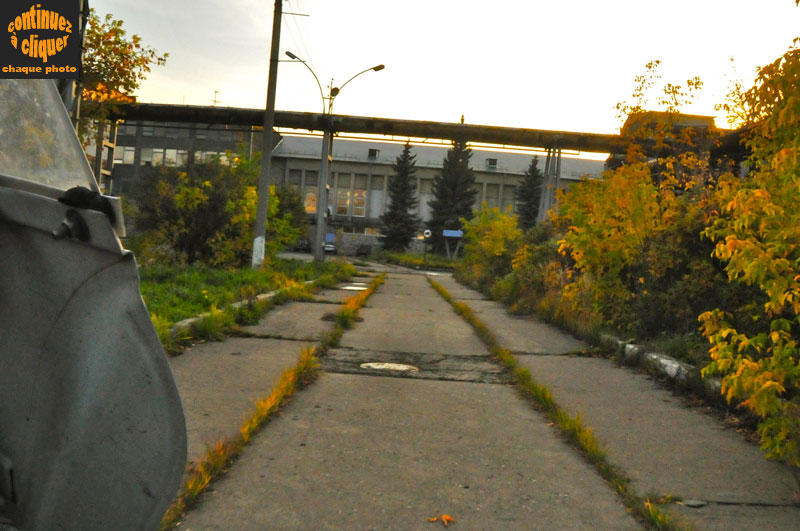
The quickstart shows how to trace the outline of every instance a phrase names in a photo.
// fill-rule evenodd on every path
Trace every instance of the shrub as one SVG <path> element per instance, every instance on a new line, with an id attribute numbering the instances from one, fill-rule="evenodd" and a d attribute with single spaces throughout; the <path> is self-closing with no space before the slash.
<path id="1" fill-rule="evenodd" d="M 159 166 L 146 179 L 140 193 L 133 198 L 136 203 L 135 225 L 140 234 L 131 240 L 142 263 L 179 264 L 199 262 L 216 267 L 232 267 L 248 265 L 252 252 L 252 238 L 257 202 L 256 183 L 259 165 L 258 158 L 250 159 L 243 154 L 236 156 L 229 154 L 230 164 L 222 164 L 218 157 L 202 163 L 192 163 L 183 168 Z M 268 210 L 267 235 L 267 254 L 273 255 L 295 241 L 302 233 L 306 218 L 298 213 L 298 204 L 302 205 L 297 193 L 288 189 L 276 189 L 272 186 Z"/>

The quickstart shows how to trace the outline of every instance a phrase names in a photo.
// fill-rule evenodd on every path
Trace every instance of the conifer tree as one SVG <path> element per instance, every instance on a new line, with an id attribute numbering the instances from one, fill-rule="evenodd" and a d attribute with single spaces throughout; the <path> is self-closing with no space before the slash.
<path id="1" fill-rule="evenodd" d="M 432 233 L 431 240 L 434 251 L 442 252 L 445 247 L 442 231 L 446 229 L 456 230 L 461 228 L 460 218 L 471 218 L 477 192 L 475 188 L 475 176 L 469 165 L 472 152 L 467 146 L 466 141 L 455 140 L 452 147 L 448 152 L 444 160 L 441 174 L 435 177 L 432 188 L 434 199 L 428 203 L 431 209 L 431 219 L 427 224 Z"/>
<path id="2" fill-rule="evenodd" d="M 389 204 L 385 214 L 381 217 L 383 236 L 382 247 L 389 250 L 404 251 L 417 231 L 419 220 L 412 212 L 417 206 L 417 200 L 415 196 L 416 181 L 415 176 L 416 169 L 415 164 L 416 155 L 411 155 L 411 146 L 407 143 L 404 147 L 402 154 L 398 156 L 392 166 L 393 172 L 388 188 Z"/>
<path id="3" fill-rule="evenodd" d="M 538 166 L 538 157 L 534 156 L 531 161 L 530 165 L 524 175 L 522 183 L 516 191 L 517 208 L 518 218 L 518 226 L 524 230 L 531 228 L 536 224 L 539 211 L 544 178 L 542 173 Z"/>

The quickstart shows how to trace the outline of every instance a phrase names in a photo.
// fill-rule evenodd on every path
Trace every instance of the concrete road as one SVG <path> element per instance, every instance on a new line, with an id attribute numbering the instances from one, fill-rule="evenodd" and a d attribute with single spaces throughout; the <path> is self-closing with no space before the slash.
<path id="1" fill-rule="evenodd" d="M 667 509 L 685 517 L 702 529 L 800 529 L 800 477 L 781 464 L 766 460 L 758 447 L 746 441 L 742 435 L 722 424 L 706 410 L 690 407 L 688 401 L 659 385 L 648 376 L 617 365 L 610 360 L 586 357 L 545 355 L 580 351 L 581 344 L 533 317 L 508 316 L 495 302 L 482 300 L 481 294 L 456 283 L 454 279 L 445 277 L 434 279 L 449 289 L 456 299 L 471 306 L 496 334 L 501 344 L 514 351 L 520 365 L 529 369 L 534 378 L 551 390 L 557 403 L 573 414 L 581 413 L 585 423 L 592 428 L 607 450 L 609 460 L 623 470 L 640 496 L 668 494 L 692 501 L 691 506 L 677 503 Z"/>
<path id="2" fill-rule="evenodd" d="M 453 517 L 457 529 L 634 529 L 640 527 L 606 483 L 513 388 L 497 377 L 497 366 L 472 331 L 429 286 L 423 275 L 392 274 L 360 313 L 364 320 L 342 338 L 341 347 L 322 360 L 326 373 L 308 389 L 299 394 L 269 426 L 257 436 L 236 463 L 182 523 L 184 529 L 430 529 L 442 524 L 427 521 L 444 513 Z M 420 364 L 407 371 L 360 369 L 360 364 L 389 359 L 396 363 Z"/>
<path id="3" fill-rule="evenodd" d="M 427 520 L 445 513 L 455 518 L 455 529 L 632 529 L 640 527 L 601 477 L 510 384 L 510 375 L 491 358 L 474 333 L 430 287 L 422 274 L 391 267 L 386 282 L 361 311 L 362 319 L 321 362 L 324 372 L 318 382 L 297 395 L 274 421 L 256 436 L 240 458 L 184 520 L 181 529 L 435 529 L 442 525 Z M 632 487 L 641 497 L 671 495 L 682 501 L 665 508 L 701 529 L 800 529 L 798 483 L 787 468 L 764 459 L 757 448 L 707 414 L 692 408 L 645 376 L 617 366 L 607 360 L 574 356 L 587 345 L 538 320 L 507 315 L 503 308 L 442 274 L 435 277 L 459 300 L 471 306 L 536 379 L 550 388 L 559 404 L 572 413 L 582 413 L 584 423 L 593 428 L 613 464 L 632 480 Z M 310 304 L 304 316 L 301 306 L 261 322 L 263 336 L 285 336 L 278 328 L 285 327 L 296 338 L 306 339 L 318 333 L 319 309 Z M 324 296 L 332 302 L 341 300 L 343 293 L 331 292 Z"/>

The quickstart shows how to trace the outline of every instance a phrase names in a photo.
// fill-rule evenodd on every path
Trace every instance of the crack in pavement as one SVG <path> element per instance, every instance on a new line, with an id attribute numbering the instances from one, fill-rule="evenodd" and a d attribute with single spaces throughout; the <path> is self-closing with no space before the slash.
<path id="1" fill-rule="evenodd" d="M 528 352 L 524 351 L 512 350 L 511 353 L 515 356 L 519 355 L 524 356 L 536 356 L 559 357 L 570 357 L 589 358 L 594 357 L 586 354 L 581 351 L 577 351 L 561 353 L 557 352 Z"/>
<path id="2" fill-rule="evenodd" d="M 430 354 L 411 352 L 378 351 L 343 347 L 330 350 L 327 355 L 320 359 L 322 370 L 333 373 L 358 374 L 363 375 L 440 380 L 464 382 L 496 384 L 506 384 L 512 382 L 509 372 L 486 355 L 468 355 Z M 375 369 L 361 366 L 365 363 L 391 363 L 409 365 L 419 370 L 409 371 Z"/>
<path id="3" fill-rule="evenodd" d="M 231 337 L 262 339 L 284 340 L 291 341 L 315 343 L 319 341 L 319 338 L 303 338 L 291 337 L 274 334 L 262 334 L 252 333 L 242 330 L 238 330 L 231 333 Z"/>

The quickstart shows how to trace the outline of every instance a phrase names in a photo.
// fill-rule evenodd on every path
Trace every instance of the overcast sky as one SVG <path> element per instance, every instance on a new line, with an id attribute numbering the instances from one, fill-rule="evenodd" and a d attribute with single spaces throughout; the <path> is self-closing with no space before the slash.
<path id="1" fill-rule="evenodd" d="M 566 0 L 545 2 L 525 0 L 283 0 L 283 10 L 310 16 L 283 15 L 281 57 L 287 49 L 310 62 L 327 92 L 332 77 L 336 86 L 363 69 L 383 63 L 386 70 L 366 73 L 347 86 L 336 99 L 334 113 L 343 114 L 454 122 L 464 115 L 466 123 L 614 134 L 620 125 L 614 105 L 630 98 L 635 76 L 644 73 L 646 62 L 660 58 L 662 79 L 683 85 L 689 77 L 700 76 L 706 85 L 702 99 L 686 112 L 714 115 L 714 103 L 722 101 L 734 76 L 751 83 L 757 66 L 771 62 L 784 53 L 800 33 L 800 10 L 792 0 L 679 0 L 668 2 L 605 0 Z M 90 0 L 98 14 L 111 13 L 149 46 L 170 54 L 165 67 L 155 67 L 138 92 L 139 101 L 211 105 L 215 89 L 221 106 L 264 108 L 274 0 Z M 323 104 L 315 80 L 301 63 L 280 62 L 276 109 L 319 113 Z"/>

